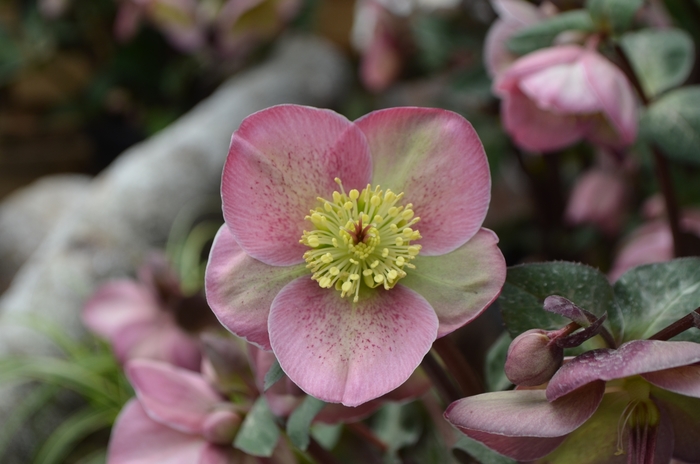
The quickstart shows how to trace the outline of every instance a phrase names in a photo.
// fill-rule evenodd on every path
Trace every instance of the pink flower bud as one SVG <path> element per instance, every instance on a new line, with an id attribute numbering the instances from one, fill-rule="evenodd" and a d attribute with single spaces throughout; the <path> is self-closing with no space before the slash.
<path id="1" fill-rule="evenodd" d="M 578 179 L 573 189 L 567 206 L 566 217 L 569 222 L 573 224 L 591 223 L 604 232 L 610 235 L 615 235 L 621 228 L 627 201 L 627 186 L 624 179 L 621 175 L 601 169 L 594 168 L 588 171 Z"/>
<path id="2" fill-rule="evenodd" d="M 216 410 L 207 416 L 202 426 L 202 435 L 209 443 L 220 444 L 230 444 L 233 440 L 241 423 L 241 417 L 235 412 L 228 410 Z"/>
<path id="3" fill-rule="evenodd" d="M 539 329 L 531 329 L 521 334 L 512 341 L 508 350 L 505 366 L 505 373 L 509 380 L 518 386 L 536 386 L 547 382 L 555 373 L 563 361 L 563 349 L 552 343 L 546 331 Z"/>

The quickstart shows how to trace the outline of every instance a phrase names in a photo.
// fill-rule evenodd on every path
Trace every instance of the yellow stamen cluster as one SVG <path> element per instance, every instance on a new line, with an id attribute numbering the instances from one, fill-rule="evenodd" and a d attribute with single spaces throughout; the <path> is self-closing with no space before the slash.
<path id="1" fill-rule="evenodd" d="M 369 185 L 360 192 L 354 189 L 346 194 L 340 180 L 335 178 L 341 190 L 333 192 L 331 201 L 319 197 L 320 206 L 312 210 L 305 218 L 313 224 L 314 230 L 304 231 L 300 242 L 312 248 L 303 255 L 312 274 L 312 278 L 323 288 L 335 287 L 344 296 L 354 295 L 353 301 L 358 302 L 361 281 L 371 289 L 381 285 L 387 290 L 393 287 L 397 281 L 406 276 L 405 268 L 416 268 L 411 262 L 421 249 L 421 245 L 411 245 L 412 241 L 421 239 L 420 233 L 412 227 L 418 222 L 410 203 L 404 206 L 397 206 L 404 193 L 396 194 L 390 190 L 382 191 L 378 185 L 374 189 Z"/>

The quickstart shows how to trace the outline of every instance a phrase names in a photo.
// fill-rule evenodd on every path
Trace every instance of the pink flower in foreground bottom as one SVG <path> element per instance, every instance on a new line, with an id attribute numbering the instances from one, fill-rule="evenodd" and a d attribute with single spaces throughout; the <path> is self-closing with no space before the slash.
<path id="1" fill-rule="evenodd" d="M 438 336 L 444 336 L 472 320 L 497 297 L 505 278 L 505 264 L 494 233 L 481 228 L 490 198 L 490 177 L 484 150 L 471 124 L 455 113 L 437 109 L 405 108 L 376 111 L 352 122 L 331 111 L 284 104 L 250 115 L 234 134 L 223 174 L 222 193 L 225 222 L 214 241 L 206 276 L 207 300 L 223 326 L 261 348 L 273 351 L 286 375 L 304 391 L 325 401 L 357 406 L 391 391 L 408 379 Z"/>
<path id="2" fill-rule="evenodd" d="M 531 151 L 556 151 L 584 139 L 596 144 L 613 149 L 622 149 L 635 141 L 637 130 L 637 105 L 630 83 L 619 68 L 596 51 L 574 45 L 566 45 L 539 50 L 522 57 L 499 76 L 494 84 L 494 92 L 502 98 L 502 115 L 505 128 L 518 146 Z"/>

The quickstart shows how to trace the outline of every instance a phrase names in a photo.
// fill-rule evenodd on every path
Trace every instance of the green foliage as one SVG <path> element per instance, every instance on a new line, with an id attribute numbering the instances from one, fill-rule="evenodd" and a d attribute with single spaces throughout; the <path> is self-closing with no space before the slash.
<path id="1" fill-rule="evenodd" d="M 280 435 L 280 430 L 276 422 L 275 417 L 270 410 L 264 397 L 260 396 L 256 401 L 246 416 L 236 437 L 233 444 L 235 448 L 239 449 L 250 455 L 262 457 L 269 457 L 272 455 Z"/>
<path id="2" fill-rule="evenodd" d="M 643 4 L 643 0 L 587 0 L 586 7 L 599 30 L 609 32 L 617 33 L 625 31 L 631 26 L 634 16 L 637 11 Z"/>
<path id="3" fill-rule="evenodd" d="M 415 405 L 411 403 L 404 405 L 396 403 L 387 403 L 374 415 L 373 419 L 372 428 L 379 439 L 387 445 L 387 453 L 385 457 L 385 462 L 394 463 L 398 458 L 398 451 L 407 446 L 417 443 L 421 435 L 423 424 Z"/>
<path id="4" fill-rule="evenodd" d="M 561 328 L 571 321 L 558 315 L 543 310 L 544 299 L 551 295 L 560 295 L 572 301 L 583 308 L 599 316 L 607 311 L 608 317 L 606 323 L 613 331 L 613 337 L 620 333 L 620 317 L 611 286 L 605 276 L 597 270 L 585 265 L 568 262 L 551 262 L 520 265 L 509 268 L 505 284 L 499 299 L 502 315 L 511 336 L 515 337 L 525 331 L 533 328 L 552 329 Z"/>
<path id="5" fill-rule="evenodd" d="M 667 262 L 640 266 L 625 273 L 616 283 L 614 287 L 616 298 L 624 316 L 624 332 L 623 341 L 647 338 L 667 326 L 686 315 L 700 306 L 700 258 L 684 258 Z M 681 334 L 683 339 L 700 342 L 700 331 L 691 329 Z"/>
<path id="6" fill-rule="evenodd" d="M 644 29 L 640 31 L 624 34 L 621 38 L 620 43 L 630 61 L 647 97 L 652 98 L 666 91 L 683 83 L 688 77 L 693 67 L 695 53 L 694 44 L 690 35 L 679 29 Z"/>
<path id="7" fill-rule="evenodd" d="M 669 159 L 700 164 L 700 86 L 690 86 L 674 90 L 666 94 L 648 108 L 642 120 L 642 126 L 643 136 L 649 141 L 658 145 Z"/>
<path id="8" fill-rule="evenodd" d="M 562 32 L 571 30 L 589 32 L 593 32 L 595 28 L 593 21 L 589 13 L 585 10 L 573 10 L 558 15 L 517 32 L 514 36 L 509 39 L 506 46 L 513 52 L 517 54 L 522 55 L 529 53 L 538 49 L 550 46 L 555 37 Z"/>
<path id="9" fill-rule="evenodd" d="M 277 359 L 276 358 L 272 365 L 266 374 L 264 380 L 264 391 L 266 391 L 282 378 L 284 376 L 284 372 L 281 367 Z"/>
<path id="10" fill-rule="evenodd" d="M 311 424 L 316 415 L 322 410 L 326 403 L 312 396 L 306 396 L 302 404 L 295 409 L 288 419 L 286 430 L 289 438 L 293 444 L 302 450 L 306 450 L 309 443 L 309 435 Z"/>

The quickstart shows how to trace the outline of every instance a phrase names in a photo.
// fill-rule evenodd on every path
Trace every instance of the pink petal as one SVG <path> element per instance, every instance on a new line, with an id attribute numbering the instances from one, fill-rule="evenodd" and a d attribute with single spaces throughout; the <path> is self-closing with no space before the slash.
<path id="1" fill-rule="evenodd" d="M 604 388 L 603 382 L 594 382 L 554 402 L 548 401 L 543 390 L 520 390 L 488 393 L 465 398 L 452 403 L 445 412 L 445 418 L 466 435 L 483 442 L 496 451 L 517 460 L 534 460 L 547 454 L 559 445 L 565 436 L 583 424 L 596 410 L 603 396 Z"/>
<path id="2" fill-rule="evenodd" d="M 618 132 L 623 146 L 629 145 L 634 142 L 637 134 L 638 116 L 637 103 L 631 85 L 622 71 L 606 58 L 594 51 L 586 51 L 581 60 L 584 66 L 588 82 L 591 89 L 597 96 L 607 117 Z"/>
<path id="3" fill-rule="evenodd" d="M 587 126 L 578 116 L 557 114 L 539 109 L 535 103 L 522 93 L 519 89 L 515 89 L 511 94 L 504 96 L 501 107 L 502 112 L 503 124 L 506 130 L 514 139 L 515 143 L 526 150 L 536 152 L 541 151 L 545 152 L 558 150 L 579 141 L 585 134 Z"/>
<path id="4" fill-rule="evenodd" d="M 523 0 L 491 0 L 492 6 L 499 16 L 502 19 L 512 23 L 517 23 L 526 26 L 536 23 L 541 19 L 541 14 L 537 8 L 532 4 Z"/>
<path id="5" fill-rule="evenodd" d="M 523 93 L 531 99 L 540 109 L 565 114 L 585 114 L 599 112 L 602 108 L 597 96 L 588 85 L 586 73 L 582 62 L 578 60 L 571 63 L 565 63 L 549 66 L 522 77 L 518 84 Z"/>
<path id="6" fill-rule="evenodd" d="M 302 277 L 288 284 L 274 300 L 270 314 L 269 325 L 271 344 L 283 370 L 301 389 L 311 395 L 328 402 L 340 402 L 347 406 L 356 406 L 378 397 L 398 387 L 412 374 L 430 348 L 437 335 L 438 321 L 434 311 L 426 300 L 408 288 L 399 285 L 388 291 L 379 288 L 362 296 L 358 303 L 340 297 L 340 293 L 332 289 L 323 289 L 308 277 Z"/>
<path id="7" fill-rule="evenodd" d="M 226 448 L 211 445 L 201 438 L 195 435 L 185 434 L 154 421 L 148 416 L 138 400 L 132 399 L 125 406 L 117 418 L 113 430 L 108 449 L 107 460 L 110 464 L 190 464 L 204 462 L 211 464 L 225 464 L 230 462 Z M 204 456 L 208 456 L 206 460 L 202 460 Z"/>
<path id="8" fill-rule="evenodd" d="M 420 241 L 423 255 L 438 255 L 447 253 L 460 247 L 478 231 L 485 217 L 490 199 L 490 177 L 488 164 L 482 144 L 470 123 L 456 113 L 439 109 L 415 108 L 394 108 L 372 112 L 355 122 L 366 135 L 372 155 L 374 172 L 372 183 L 405 194 L 405 202 L 413 204 L 414 211 L 421 219 L 417 227 L 423 237 Z"/>
<path id="9" fill-rule="evenodd" d="M 687 396 L 700 398 L 700 365 L 694 364 L 642 374 L 642 377 L 651 383 L 661 388 Z"/>
<path id="10" fill-rule="evenodd" d="M 117 358 L 122 364 L 130 360 L 140 358 L 158 360 L 194 371 L 199 370 L 201 359 L 201 352 L 197 341 L 177 326 L 175 321 L 163 314 L 162 316 L 151 321 L 133 324 L 125 327 L 115 334 L 112 339 L 113 349 Z"/>
<path id="11" fill-rule="evenodd" d="M 507 41 L 517 32 L 523 28 L 521 24 L 504 21 L 499 19 L 494 22 L 489 29 L 485 38 L 484 47 L 484 64 L 489 74 L 492 78 L 501 73 L 517 60 L 518 56 L 511 52 L 507 47 Z"/>
<path id="12" fill-rule="evenodd" d="M 391 31 L 382 23 L 384 15 L 380 15 L 378 23 L 372 36 L 372 39 L 363 53 L 360 68 L 360 74 L 363 84 L 371 91 L 377 93 L 382 91 L 389 87 L 397 78 L 401 72 L 402 64 L 402 57 L 400 49 L 395 38 L 391 36 Z"/>
<path id="13" fill-rule="evenodd" d="M 631 376 L 695 363 L 700 361 L 700 344 L 689 342 L 672 342 L 652 340 L 634 340 L 621 345 L 617 350 L 603 349 L 593 350 L 576 357 L 571 361 L 563 365 L 550 381 L 546 390 L 548 400 L 553 401 L 586 384 L 598 380 L 607 381 Z"/>
<path id="14" fill-rule="evenodd" d="M 505 259 L 497 246 L 498 238 L 492 231 L 482 228 L 465 244 L 453 252 L 444 255 L 431 257 L 417 256 L 414 262 L 416 269 L 411 269 L 401 283 L 415 291 L 425 298 L 435 310 L 439 321 L 438 338 L 446 335 L 474 319 L 497 298 L 505 281 L 506 271 Z"/>
<path id="15" fill-rule="evenodd" d="M 222 325 L 235 334 L 264 349 L 271 349 L 268 336 L 267 321 L 272 302 L 281 289 L 292 280 L 308 272 L 303 264 L 290 267 L 270 266 L 247 255 L 234 239 L 229 228 L 224 224 L 215 237 L 206 271 L 205 282 L 207 302 Z"/>
<path id="16" fill-rule="evenodd" d="M 303 218 L 318 204 L 317 197 L 329 198 L 338 187 L 333 178 L 340 177 L 346 190 L 364 188 L 371 178 L 371 161 L 366 141 L 355 125 L 340 115 L 331 111 L 294 105 L 280 105 L 260 111 L 246 118 L 233 136 L 222 179 L 222 196 L 224 217 L 236 241 L 247 254 L 267 264 L 282 266 L 303 262 L 303 253 L 308 248 L 298 242 L 303 231 L 310 224 Z"/>
<path id="17" fill-rule="evenodd" d="M 129 362 L 126 367 L 125 371 L 142 405 L 149 416 L 154 420 L 184 433 L 200 434 L 203 429 L 203 425 L 208 416 L 222 400 L 218 393 L 198 374 L 187 370 L 177 368 L 164 363 L 142 359 Z"/>
<path id="18" fill-rule="evenodd" d="M 493 91 L 498 95 L 503 96 L 512 91 L 514 87 L 517 87 L 519 81 L 524 77 L 550 67 L 563 64 L 569 64 L 578 60 L 585 51 L 582 47 L 574 45 L 565 45 L 542 49 L 526 55 L 519 59 L 502 74 L 498 78 L 494 83 Z"/>
<path id="19" fill-rule="evenodd" d="M 132 0 L 126 0 L 121 2 L 120 2 L 114 25 L 114 34 L 117 40 L 121 42 L 125 42 L 132 39 L 136 34 L 142 20 L 143 14 L 143 7 Z"/>
<path id="20" fill-rule="evenodd" d="M 615 258 L 611 271 L 609 272 L 610 280 L 615 281 L 620 277 L 628 270 L 641 265 L 650 263 L 667 261 L 673 259 L 673 245 L 671 232 L 667 223 L 659 221 L 642 225 L 627 240 Z"/>
<path id="21" fill-rule="evenodd" d="M 614 235 L 620 230 L 625 211 L 627 195 L 627 189 L 625 181 L 622 175 L 617 174 L 600 169 L 595 168 L 587 171 L 577 180 L 569 199 L 566 212 L 566 218 L 571 224 L 591 223 L 610 235 Z"/>
<path id="22" fill-rule="evenodd" d="M 83 323 L 93 332 L 111 341 L 115 334 L 125 327 L 133 324 L 147 322 L 157 318 L 161 310 L 160 305 L 152 291 L 148 288 L 136 282 L 128 280 L 118 280 L 105 283 L 92 295 L 86 303 L 82 314 Z"/>

